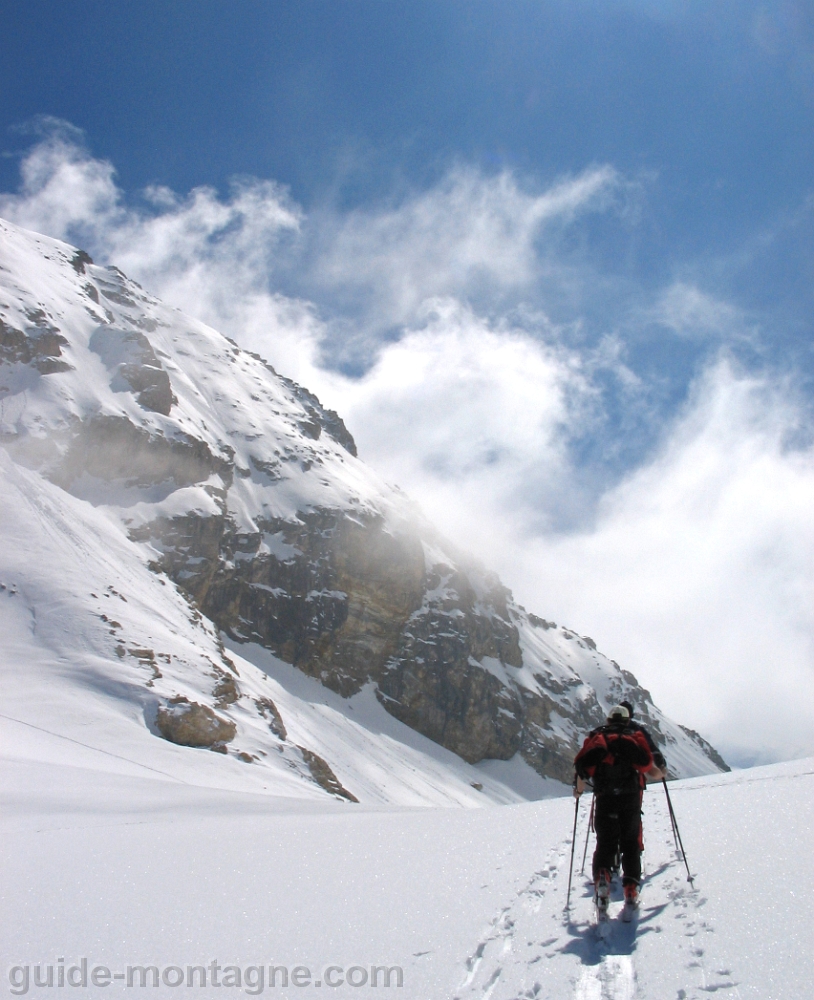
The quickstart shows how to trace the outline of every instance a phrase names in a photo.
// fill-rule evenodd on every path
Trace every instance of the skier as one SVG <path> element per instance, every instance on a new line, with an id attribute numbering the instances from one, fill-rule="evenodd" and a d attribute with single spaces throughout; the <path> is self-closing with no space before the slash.
<path id="1" fill-rule="evenodd" d="M 611 869 L 616 854 L 621 853 L 624 895 L 627 913 L 638 907 L 638 889 L 641 878 L 641 853 L 643 849 L 641 814 L 642 796 L 646 779 L 659 780 L 665 771 L 656 764 L 645 733 L 637 724 L 631 725 L 629 708 L 621 705 L 612 707 L 605 724 L 590 732 L 575 759 L 574 795 L 579 797 L 585 789 L 588 779 L 592 781 L 595 798 L 594 822 L 597 842 L 593 858 L 593 872 L 596 905 L 601 920 L 606 916 L 610 897 Z"/>

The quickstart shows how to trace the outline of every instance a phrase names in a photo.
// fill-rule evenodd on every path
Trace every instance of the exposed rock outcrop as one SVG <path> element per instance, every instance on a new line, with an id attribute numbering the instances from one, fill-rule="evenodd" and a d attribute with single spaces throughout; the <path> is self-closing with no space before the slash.
<path id="1" fill-rule="evenodd" d="M 712 745 L 695 731 L 683 725 L 679 728 L 692 740 L 699 745 L 705 754 L 721 771 L 728 772 L 732 770 L 726 763 L 724 759 Z"/>
<path id="2" fill-rule="evenodd" d="M 314 781 L 331 794 L 352 802 L 358 802 L 357 797 L 343 787 L 326 761 L 316 753 L 303 747 L 297 747 L 307 765 Z"/>
<path id="3" fill-rule="evenodd" d="M 198 748 L 219 749 L 235 738 L 236 726 L 233 721 L 220 717 L 207 706 L 192 702 L 182 696 L 173 699 L 165 706 L 159 707 L 156 717 L 156 725 L 163 737 L 169 741 L 184 746 Z"/>
<path id="4" fill-rule="evenodd" d="M 29 323 L 24 330 L 17 329 L 0 319 L 0 365 L 29 365 L 42 375 L 52 374 L 71 370 L 72 366 L 61 356 L 63 348 L 67 347 L 69 342 L 47 318 L 42 309 L 29 309 L 25 312 Z"/>
<path id="5" fill-rule="evenodd" d="M 137 426 L 127 418 L 116 415 L 94 415 L 85 420 L 72 422 L 70 428 L 55 434 L 53 440 L 58 448 L 52 460 L 43 464 L 43 470 L 51 480 L 67 489 L 84 474 L 110 482 L 120 482 L 131 487 L 148 487 L 166 483 L 175 489 L 207 481 L 214 475 L 221 475 L 231 482 L 232 465 L 215 457 L 204 441 L 183 435 L 169 438 Z M 9 443 L 15 456 L 25 457 L 29 438 Z"/>
<path id="6" fill-rule="evenodd" d="M 138 330 L 120 330 L 110 326 L 99 326 L 90 339 L 89 346 L 101 359 L 111 376 L 110 387 L 115 391 L 130 391 L 136 394 L 138 403 L 147 410 L 168 415 L 176 399 L 172 391 L 169 376 L 162 366 L 145 334 Z"/>

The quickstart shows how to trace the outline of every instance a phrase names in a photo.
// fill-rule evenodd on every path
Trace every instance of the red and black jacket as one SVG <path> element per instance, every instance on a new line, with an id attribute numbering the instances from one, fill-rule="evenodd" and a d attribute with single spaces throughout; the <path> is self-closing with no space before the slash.
<path id="1" fill-rule="evenodd" d="M 626 723 L 605 725 L 591 732 L 585 740 L 583 746 L 575 758 L 575 767 L 577 775 L 585 780 L 591 780 L 596 795 L 633 793 L 639 791 L 645 786 L 644 775 L 653 765 L 653 756 L 644 734 Z"/>

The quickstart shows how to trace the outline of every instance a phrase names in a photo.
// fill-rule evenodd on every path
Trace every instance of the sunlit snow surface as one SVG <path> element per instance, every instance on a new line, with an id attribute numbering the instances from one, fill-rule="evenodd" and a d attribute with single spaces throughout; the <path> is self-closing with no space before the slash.
<path id="1" fill-rule="evenodd" d="M 308 967 L 311 985 L 265 990 L 264 995 L 321 997 L 327 990 L 313 984 L 326 967 L 400 966 L 403 988 L 336 987 L 331 996 L 583 1000 L 700 1000 L 707 997 L 800 1000 L 810 997 L 814 962 L 811 940 L 813 876 L 808 860 L 814 840 L 814 760 L 801 761 L 671 784 L 672 797 L 695 881 L 693 889 L 676 854 L 662 788 L 649 789 L 645 797 L 646 873 L 639 921 L 625 925 L 613 915 L 602 937 L 592 922 L 588 882 L 579 873 L 587 820 L 587 802 L 581 805 L 570 919 L 564 913 L 573 805 L 568 798 L 475 810 L 383 808 L 271 797 L 128 773 L 125 766 L 95 758 L 85 749 L 5 725 L 2 776 L 3 995 L 10 995 L 9 972 L 18 966 L 88 963 L 118 971 L 132 965 L 178 966 L 207 965 Z M 245 996 L 245 988 L 139 988 L 113 983 L 108 988 L 64 989 L 71 996 Z M 28 995 L 51 996 L 56 988 L 32 989 Z"/>

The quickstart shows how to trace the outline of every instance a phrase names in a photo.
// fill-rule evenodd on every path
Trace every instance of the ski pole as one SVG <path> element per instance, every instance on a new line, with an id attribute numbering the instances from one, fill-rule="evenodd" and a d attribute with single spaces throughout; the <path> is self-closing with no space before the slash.
<path id="1" fill-rule="evenodd" d="M 677 855 L 680 852 L 679 841 L 678 842 L 677 830 L 672 809 L 671 807 L 668 811 L 670 817 L 671 823 L 671 827 L 673 834 L 676 851 Z M 669 802 L 669 795 L 668 798 L 668 805 L 672 805 Z M 666 784 L 665 789 L 666 791 Z"/>
<path id="2" fill-rule="evenodd" d="M 673 826 L 675 836 L 682 855 L 687 872 L 687 879 L 694 889 L 693 877 L 691 874 L 676 818 L 668 788 L 666 778 L 662 777 L 662 781 L 666 795 L 670 815 Z"/>
<path id="3" fill-rule="evenodd" d="M 578 814 L 580 796 L 575 796 L 575 805 L 574 824 L 572 834 L 572 841 L 570 861 L 568 886 L 567 891 L 567 897 L 565 910 L 568 911 L 570 907 L 570 896 L 572 880 L 573 867 L 575 847 L 575 842 Z"/>
<path id="4" fill-rule="evenodd" d="M 682 857 L 685 857 L 683 850 L 683 846 L 680 839 L 677 822 L 665 778 L 661 778 L 663 783 L 668 804 L 668 812 L 670 819 L 677 854 L 680 853 Z"/>
<path id="5" fill-rule="evenodd" d="M 592 797 L 589 818 L 586 833 L 586 837 L 581 869 L 580 874 L 584 875 L 585 866 L 590 833 L 593 828 L 595 800 L 595 793 Z"/>

